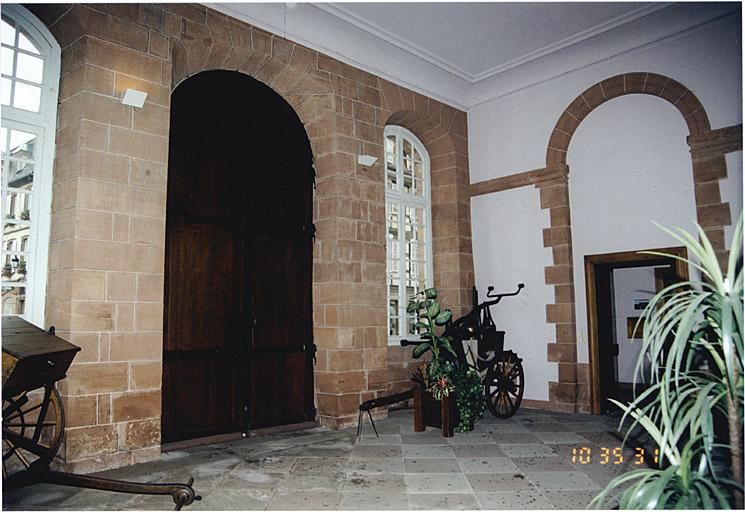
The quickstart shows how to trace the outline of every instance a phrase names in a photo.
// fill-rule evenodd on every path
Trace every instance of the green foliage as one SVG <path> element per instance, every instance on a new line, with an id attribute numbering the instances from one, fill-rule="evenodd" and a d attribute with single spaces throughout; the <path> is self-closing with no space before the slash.
<path id="1" fill-rule="evenodd" d="M 629 420 L 629 432 L 640 425 L 660 448 L 660 467 L 632 471 L 616 478 L 594 499 L 590 506 L 609 507 L 617 504 L 621 509 L 672 508 L 725 508 L 742 503 L 743 359 L 742 215 L 735 229 L 726 274 L 722 272 L 714 249 L 703 231 L 699 228 L 700 242 L 683 230 L 662 229 L 687 248 L 692 260 L 676 258 L 701 271 L 702 281 L 689 281 L 669 286 L 654 296 L 644 312 L 642 351 L 636 367 L 636 378 L 642 378 L 646 358 L 651 366 L 649 386 L 627 405 L 614 401 L 624 412 L 620 428 Z M 715 424 L 727 425 L 728 435 L 724 441 L 715 429 Z M 724 463 L 715 453 L 727 453 Z"/>
<path id="2" fill-rule="evenodd" d="M 418 320 L 415 326 L 421 337 L 426 343 L 417 346 L 413 352 L 414 359 L 420 357 L 431 349 L 433 356 L 433 361 L 442 362 L 441 350 L 445 349 L 455 357 L 455 353 L 452 348 L 450 339 L 446 337 L 437 335 L 435 327 L 444 325 L 452 318 L 451 310 L 442 310 L 437 300 L 437 289 L 429 288 L 411 297 L 407 309 L 407 313 L 417 313 Z"/>
<path id="3" fill-rule="evenodd" d="M 484 392 L 484 388 L 479 375 L 475 370 L 466 366 L 453 367 L 450 377 L 456 391 L 456 401 L 459 414 L 459 422 L 456 428 L 456 432 L 464 432 L 472 429 L 474 423 L 481 419 L 485 407 Z"/>
<path id="4" fill-rule="evenodd" d="M 435 399 L 440 400 L 454 389 L 459 416 L 459 421 L 455 431 L 462 432 L 470 429 L 474 423 L 480 419 L 485 408 L 483 385 L 477 372 L 467 367 L 462 368 L 444 358 L 443 350 L 450 354 L 453 358 L 457 357 L 452 347 L 450 338 L 438 335 L 436 329 L 445 325 L 453 316 L 449 309 L 442 309 L 437 300 L 438 292 L 436 288 L 429 288 L 411 298 L 407 308 L 407 313 L 417 313 L 418 317 L 416 327 L 424 343 L 416 347 L 412 353 L 416 359 L 428 351 L 432 351 L 432 360 L 413 374 L 412 379 L 424 389 L 431 391 Z"/>

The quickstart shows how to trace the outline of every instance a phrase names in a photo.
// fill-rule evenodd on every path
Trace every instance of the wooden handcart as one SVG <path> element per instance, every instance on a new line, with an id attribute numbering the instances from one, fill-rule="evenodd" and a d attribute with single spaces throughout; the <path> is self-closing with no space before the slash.
<path id="1" fill-rule="evenodd" d="M 202 498 L 192 489 L 193 477 L 186 484 L 170 483 L 137 483 L 55 471 L 50 466 L 63 440 L 65 423 L 63 403 L 55 387 L 55 383 L 65 378 L 66 372 L 80 348 L 54 335 L 54 327 L 47 332 L 15 316 L 2 316 L 2 438 L 3 442 L 2 461 L 3 488 L 7 490 L 39 483 L 44 483 L 134 494 L 171 495 L 176 511 Z"/>

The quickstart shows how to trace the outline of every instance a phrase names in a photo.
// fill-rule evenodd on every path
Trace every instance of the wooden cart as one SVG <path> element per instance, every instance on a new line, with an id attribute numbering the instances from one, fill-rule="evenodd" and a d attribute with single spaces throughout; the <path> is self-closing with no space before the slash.
<path id="1" fill-rule="evenodd" d="M 11 489 L 39 483 L 46 483 L 134 494 L 171 495 L 175 504 L 175 510 L 201 499 L 192 488 L 193 478 L 185 484 L 127 482 L 51 470 L 50 466 L 63 440 L 65 420 L 63 404 L 55 387 L 55 383 L 65 378 L 66 372 L 80 348 L 54 335 L 54 327 L 47 332 L 15 316 L 2 316 L 2 433 L 3 445 L 2 473 L 4 489 Z"/>

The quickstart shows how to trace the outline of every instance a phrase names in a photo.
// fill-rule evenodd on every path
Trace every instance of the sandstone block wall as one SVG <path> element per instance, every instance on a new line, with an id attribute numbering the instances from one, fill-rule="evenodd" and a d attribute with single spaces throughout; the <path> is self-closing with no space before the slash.
<path id="1" fill-rule="evenodd" d="M 318 348 L 315 382 L 319 421 L 335 428 L 355 421 L 359 402 L 408 386 L 408 350 L 387 346 L 383 133 L 385 124 L 405 125 L 423 141 L 431 157 L 435 286 L 442 288 L 442 299 L 458 314 L 469 307 L 473 273 L 471 243 L 466 113 L 197 4 L 35 4 L 27 7 L 50 28 L 62 48 L 62 70 L 54 178 L 47 323 L 82 349 L 60 389 L 68 412 L 66 444 L 61 454 L 69 470 L 92 471 L 153 459 L 160 453 L 163 291 L 166 192 L 171 91 L 186 77 L 207 69 L 235 69 L 268 84 L 295 108 L 311 141 L 317 175 L 314 216 L 317 229 L 313 268 L 314 337 Z M 144 109 L 131 109 L 118 100 L 128 87 L 149 93 Z M 359 153 L 378 156 L 378 163 L 367 169 L 356 164 Z"/>

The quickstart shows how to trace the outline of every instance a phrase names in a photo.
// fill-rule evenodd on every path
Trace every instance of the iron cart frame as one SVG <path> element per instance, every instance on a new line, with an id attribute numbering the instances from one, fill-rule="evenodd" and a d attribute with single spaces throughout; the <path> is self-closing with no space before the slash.
<path id="1" fill-rule="evenodd" d="M 45 483 L 133 494 L 171 495 L 176 511 L 202 498 L 192 489 L 193 477 L 186 484 L 170 483 L 137 483 L 55 471 L 50 466 L 63 440 L 65 428 L 64 406 L 55 385 L 64 378 L 69 367 L 80 348 L 55 336 L 53 326 L 47 333 L 17 316 L 2 316 L 2 438 L 3 442 L 2 475 L 4 489 L 12 489 L 39 483 Z"/>
<path id="2" fill-rule="evenodd" d="M 522 360 L 514 351 L 504 351 L 504 341 L 505 331 L 498 331 L 492 318 L 490 307 L 497 304 L 505 297 L 516 296 L 525 286 L 520 282 L 516 291 L 511 293 L 493 294 L 494 287 L 489 285 L 486 298 L 493 299 L 478 303 L 478 290 L 473 287 L 473 309 L 465 315 L 446 324 L 443 336 L 451 338 L 451 345 L 456 355 L 454 357 L 446 351 L 441 351 L 441 356 L 450 361 L 462 365 L 467 365 L 479 373 L 484 387 L 484 396 L 487 408 L 496 418 L 508 418 L 515 414 L 521 403 L 525 384 Z M 401 346 L 418 345 L 425 342 L 421 341 L 400 340 Z"/>

